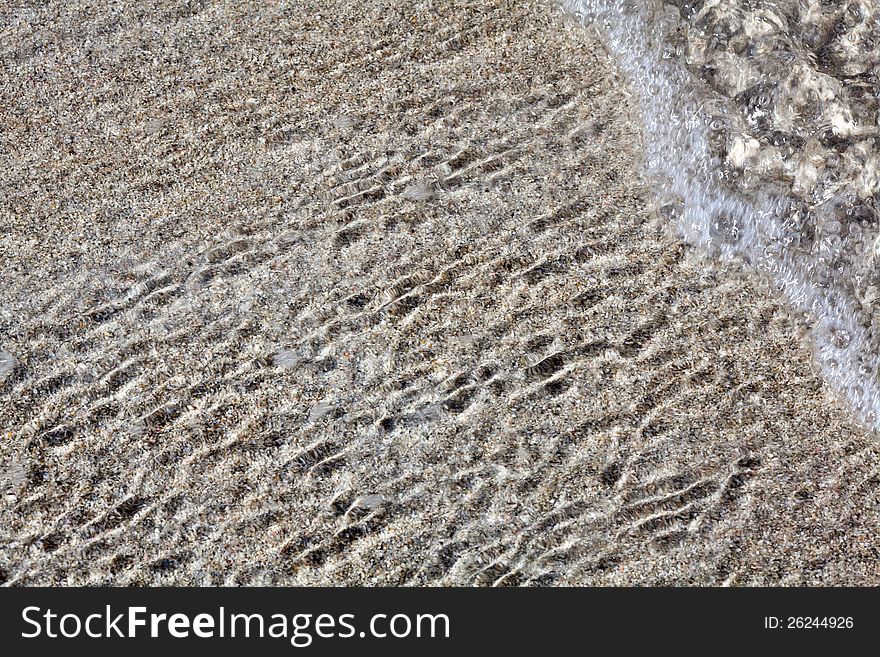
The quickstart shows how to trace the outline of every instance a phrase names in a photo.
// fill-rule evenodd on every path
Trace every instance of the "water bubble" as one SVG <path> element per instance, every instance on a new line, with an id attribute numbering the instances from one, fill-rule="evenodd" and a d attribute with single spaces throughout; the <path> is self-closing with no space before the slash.
<path id="1" fill-rule="evenodd" d="M 741 228 L 739 219 L 735 215 L 722 213 L 717 215 L 711 226 L 710 234 L 714 237 L 720 238 L 724 242 L 731 244 L 738 242 L 740 236 Z"/>
<path id="2" fill-rule="evenodd" d="M 870 309 L 880 302 L 880 294 L 859 293 L 867 283 L 853 281 L 857 272 L 874 271 L 880 263 L 880 226 L 875 208 L 880 197 L 880 149 L 872 137 L 878 128 L 876 75 L 857 84 L 841 83 L 845 76 L 863 73 L 873 50 L 863 48 L 875 36 L 876 14 L 852 18 L 855 27 L 834 35 L 831 13 L 809 11 L 817 3 L 785 3 L 794 15 L 781 14 L 774 3 L 764 3 L 757 27 L 746 18 L 747 0 L 726 0 L 721 3 L 675 2 L 660 0 L 566 0 L 567 7 L 602 15 L 605 41 L 640 98 L 646 146 L 645 166 L 661 180 L 654 208 L 660 219 L 678 228 L 684 238 L 722 258 L 736 258 L 767 273 L 795 310 L 812 312 L 816 327 L 814 333 L 826 376 L 864 418 L 875 422 L 880 408 L 880 383 L 862 374 L 857 362 L 880 351 L 880 328 L 868 335 Z M 748 146 L 735 167 L 727 156 L 738 139 Z M 827 49 L 820 48 L 829 32 L 833 38 Z M 858 41 L 844 43 L 845 35 L 858 36 Z"/>
<path id="3" fill-rule="evenodd" d="M 273 355 L 272 360 L 272 364 L 277 367 L 284 368 L 290 368 L 300 363 L 303 360 L 297 352 L 289 350 L 284 350 Z"/>
<path id="4" fill-rule="evenodd" d="M 17 364 L 17 360 L 11 353 L 4 351 L 0 351 L 0 383 L 1 383 L 12 374 Z"/>
<path id="5" fill-rule="evenodd" d="M 841 349 L 848 347 L 851 342 L 852 338 L 851 334 L 845 329 L 838 327 L 834 327 L 829 331 L 833 345 L 838 348 Z"/>
<path id="6" fill-rule="evenodd" d="M 343 129 L 353 128 L 356 124 L 356 119 L 350 115 L 346 114 L 339 114 L 334 121 L 334 125 L 338 128 Z"/>
<path id="7" fill-rule="evenodd" d="M 314 405 L 310 411 L 308 419 L 309 421 L 313 421 L 325 416 L 335 409 L 335 404 L 329 401 L 323 401 L 325 402 L 320 402 Z"/>
<path id="8" fill-rule="evenodd" d="M 427 182 L 422 181 L 409 186 L 403 191 L 403 196 L 411 200 L 418 201 L 426 201 L 432 198 L 433 194 L 432 186 Z"/>

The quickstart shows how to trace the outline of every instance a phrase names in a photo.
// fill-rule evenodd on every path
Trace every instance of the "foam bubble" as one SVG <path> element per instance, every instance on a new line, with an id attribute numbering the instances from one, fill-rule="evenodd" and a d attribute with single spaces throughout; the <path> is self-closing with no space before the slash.
<path id="1" fill-rule="evenodd" d="M 825 7 L 819 1 L 764 3 L 724 0 L 707 3 L 682 0 L 564 0 L 564 7 L 583 22 L 598 29 L 639 98 L 646 139 L 645 165 L 650 179 L 659 180 L 657 194 L 676 203 L 659 203 L 685 240 L 722 258 L 735 259 L 765 273 L 794 308 L 810 316 L 816 357 L 828 381 L 843 395 L 866 425 L 880 429 L 880 390 L 878 372 L 880 278 L 877 274 L 880 240 L 875 204 L 880 196 L 880 159 L 877 148 L 877 64 L 880 60 L 874 51 L 848 48 L 843 44 L 880 37 L 880 13 L 869 0 L 849 3 L 856 11 Z M 864 77 L 862 88 L 853 81 L 853 75 Z"/>
<path id="2" fill-rule="evenodd" d="M 1 383 L 12 374 L 17 364 L 17 359 L 10 353 L 4 351 L 0 351 L 0 383 Z"/>

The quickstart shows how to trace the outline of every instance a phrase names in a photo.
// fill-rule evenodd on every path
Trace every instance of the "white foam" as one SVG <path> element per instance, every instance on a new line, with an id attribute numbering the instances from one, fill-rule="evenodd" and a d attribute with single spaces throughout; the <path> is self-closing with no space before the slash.
<path id="1" fill-rule="evenodd" d="M 872 429 L 880 428 L 880 388 L 877 384 L 878 358 L 867 332 L 858 320 L 854 301 L 828 282 L 822 257 L 806 256 L 795 248 L 796 240 L 787 224 L 795 210 L 792 200 L 768 189 L 744 195 L 718 184 L 723 167 L 710 150 L 711 123 L 720 115 L 736 112 L 730 101 L 711 90 L 685 67 L 679 53 L 671 50 L 669 34 L 680 22 L 675 9 L 658 0 L 563 0 L 564 7 L 586 25 L 596 26 L 640 100 L 646 139 L 646 164 L 649 175 L 660 181 L 657 191 L 666 199 L 675 199 L 679 206 L 674 214 L 678 230 L 686 241 L 720 257 L 737 259 L 755 270 L 766 272 L 791 305 L 811 318 L 811 333 L 817 361 L 830 384 L 843 395 L 863 422 Z"/>

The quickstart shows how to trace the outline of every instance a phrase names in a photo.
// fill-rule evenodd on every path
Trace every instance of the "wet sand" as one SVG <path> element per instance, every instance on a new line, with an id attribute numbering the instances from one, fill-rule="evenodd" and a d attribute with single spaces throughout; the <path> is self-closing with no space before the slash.
<path id="1" fill-rule="evenodd" d="M 0 301 L 0 479 L 0 579 L 6 584 L 246 584 L 529 585 L 604 584 L 878 584 L 880 469 L 876 440 L 852 421 L 819 377 L 803 329 L 760 280 L 706 261 L 680 242 L 652 207 L 648 184 L 639 173 L 642 137 L 633 98 L 599 41 L 542 2 L 374 2 L 148 3 L 97 9 L 79 1 L 3 10 L 0 62 L 12 84 L 0 87 Z"/>

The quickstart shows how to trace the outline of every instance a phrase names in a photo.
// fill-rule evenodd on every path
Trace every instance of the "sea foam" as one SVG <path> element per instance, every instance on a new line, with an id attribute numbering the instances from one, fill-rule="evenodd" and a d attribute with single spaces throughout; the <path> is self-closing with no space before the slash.
<path id="1" fill-rule="evenodd" d="M 686 241 L 718 257 L 736 259 L 752 269 L 766 274 L 785 298 L 807 321 L 817 360 L 826 377 L 869 428 L 880 428 L 880 388 L 878 374 L 880 335 L 880 229 L 877 210 L 880 193 L 878 146 L 878 45 L 880 41 L 880 15 L 873 0 L 833 3 L 814 1 L 751 2 L 739 0 L 563 0 L 564 7 L 585 25 L 596 27 L 639 99 L 646 140 L 645 165 L 650 178 L 657 181 L 658 204 Z"/>

